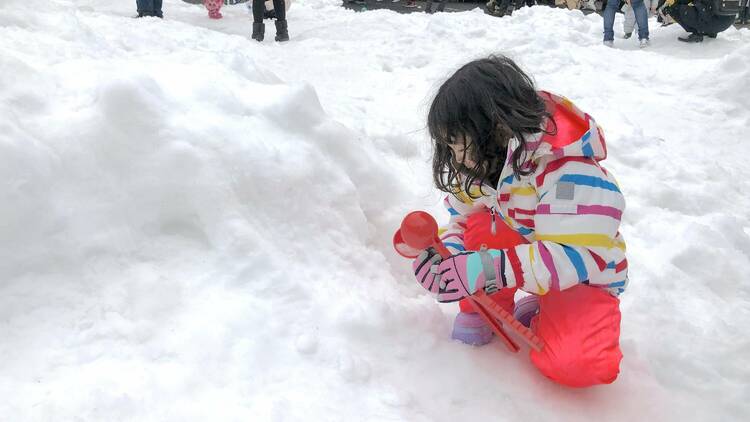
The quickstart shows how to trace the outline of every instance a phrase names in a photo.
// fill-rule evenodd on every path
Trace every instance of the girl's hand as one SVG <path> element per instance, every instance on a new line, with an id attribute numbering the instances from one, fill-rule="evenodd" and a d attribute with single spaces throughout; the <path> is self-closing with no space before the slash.
<path id="1" fill-rule="evenodd" d="M 437 301 L 443 303 L 458 301 L 486 287 L 486 276 L 482 268 L 482 257 L 479 252 L 465 252 L 454 255 L 444 260 L 431 248 L 421 253 L 413 264 L 414 273 L 417 280 L 424 288 L 432 293 L 437 293 Z M 473 267 L 473 279 L 469 279 L 469 266 Z M 492 267 L 491 258 L 489 258 L 490 262 L 489 266 Z M 497 289 L 497 282 L 493 286 Z"/>
<path id="2" fill-rule="evenodd" d="M 471 295 L 480 289 L 485 288 L 485 280 L 482 274 L 478 275 L 473 282 L 469 281 L 467 275 L 467 268 L 469 259 L 478 259 L 478 254 L 475 252 L 466 252 L 454 255 L 440 263 L 438 267 L 438 272 L 440 276 L 440 285 L 437 298 L 438 302 L 445 303 L 457 301 Z"/>
<path id="3" fill-rule="evenodd" d="M 414 274 L 417 281 L 424 288 L 432 293 L 438 293 L 439 289 L 439 284 L 440 277 L 435 276 L 439 274 L 438 267 L 442 260 L 441 256 L 432 248 L 428 248 L 420 253 L 420 255 L 414 260 L 413 265 Z"/>

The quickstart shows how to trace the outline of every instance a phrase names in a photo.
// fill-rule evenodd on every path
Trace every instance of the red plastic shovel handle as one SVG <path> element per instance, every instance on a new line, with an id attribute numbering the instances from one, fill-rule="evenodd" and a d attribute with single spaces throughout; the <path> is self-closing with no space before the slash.
<path id="1" fill-rule="evenodd" d="M 502 322 L 506 328 L 510 328 L 514 332 L 527 344 L 533 349 L 540 352 L 544 346 L 543 341 L 530 330 L 513 317 L 512 315 L 495 302 L 482 290 L 469 297 L 473 300 L 473 304 L 477 303 L 493 317 Z"/>
<path id="2" fill-rule="evenodd" d="M 450 253 L 439 238 L 437 223 L 430 214 L 422 211 L 415 211 L 408 214 L 402 222 L 400 230 L 395 233 L 393 241 L 396 249 L 402 256 L 409 257 L 404 253 L 410 250 L 422 250 L 433 247 L 444 259 L 450 257 Z M 481 290 L 468 297 L 480 314 L 511 351 L 516 352 L 520 349 L 503 330 L 503 325 L 515 332 L 526 343 L 535 350 L 540 351 L 544 346 L 543 341 L 530 330 L 519 322 L 509 313 L 487 296 L 485 291 Z"/>
<path id="3" fill-rule="evenodd" d="M 502 325 L 492 313 L 489 309 L 485 308 L 479 300 L 473 296 L 469 296 L 471 302 L 473 307 L 488 324 L 496 335 L 503 341 L 509 350 L 515 353 L 520 350 L 518 346 L 505 332 Z"/>

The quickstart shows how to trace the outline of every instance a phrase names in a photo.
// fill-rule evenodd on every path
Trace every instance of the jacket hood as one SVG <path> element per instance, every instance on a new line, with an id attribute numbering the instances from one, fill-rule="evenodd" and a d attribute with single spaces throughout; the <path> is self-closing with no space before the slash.
<path id="1" fill-rule="evenodd" d="M 546 122 L 545 133 L 534 142 L 527 144 L 527 150 L 533 151 L 531 159 L 535 162 L 550 155 L 554 160 L 566 157 L 588 157 L 593 158 L 597 161 L 605 160 L 607 153 L 605 140 L 600 128 L 591 116 L 577 108 L 571 101 L 566 98 L 555 95 L 545 91 L 539 91 L 539 95 L 544 99 L 552 118 Z"/>

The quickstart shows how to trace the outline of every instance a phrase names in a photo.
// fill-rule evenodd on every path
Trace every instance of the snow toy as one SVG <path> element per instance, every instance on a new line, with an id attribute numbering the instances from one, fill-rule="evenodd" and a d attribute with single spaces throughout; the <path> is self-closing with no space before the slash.
<path id="1" fill-rule="evenodd" d="M 451 254 L 447 249 L 438 236 L 438 224 L 431 215 L 422 211 L 415 211 L 408 214 L 403 220 L 400 228 L 394 235 L 393 241 L 394 247 L 398 253 L 407 258 L 414 258 L 425 249 L 432 248 L 444 259 L 450 258 Z M 472 307 L 502 341 L 510 351 L 517 353 L 520 349 L 518 345 L 506 332 L 505 327 L 513 332 L 534 350 L 540 351 L 544 346 L 543 342 L 532 332 L 518 321 L 505 309 L 489 297 L 485 290 L 481 289 L 469 297 Z"/>

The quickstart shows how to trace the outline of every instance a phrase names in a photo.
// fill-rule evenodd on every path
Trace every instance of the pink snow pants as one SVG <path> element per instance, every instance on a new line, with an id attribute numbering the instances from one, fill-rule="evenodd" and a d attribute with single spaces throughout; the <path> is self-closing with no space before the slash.
<path id="1" fill-rule="evenodd" d="M 620 320 L 619 300 L 602 289 L 581 284 L 562 291 L 551 291 L 539 297 L 540 307 L 539 313 L 532 321 L 532 328 L 546 345 L 540 352 L 530 350 L 530 360 L 543 375 L 557 383 L 571 387 L 583 387 L 612 383 L 617 377 L 622 354 L 619 346 Z M 467 250 L 479 250 L 483 244 L 492 249 L 506 249 L 527 241 L 507 225 L 496 216 L 496 236 L 491 234 L 490 225 L 492 216 L 488 213 L 477 213 L 469 217 L 464 235 L 464 242 Z M 490 297 L 512 314 L 515 289 L 503 289 Z M 458 303 L 463 312 L 473 311 L 467 298 Z"/>

